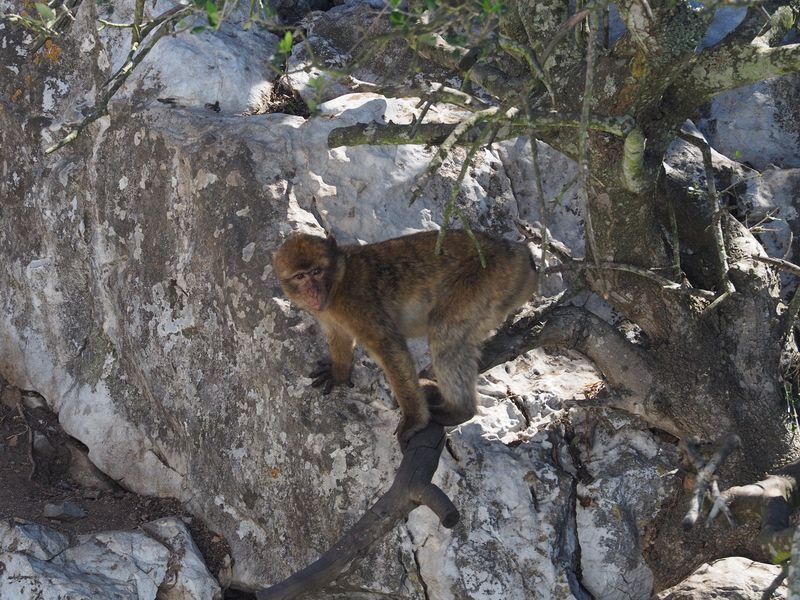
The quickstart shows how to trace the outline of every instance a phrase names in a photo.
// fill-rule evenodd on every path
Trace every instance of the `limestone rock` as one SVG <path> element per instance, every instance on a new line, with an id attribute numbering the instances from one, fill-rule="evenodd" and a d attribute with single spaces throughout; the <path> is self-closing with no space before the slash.
<path id="1" fill-rule="evenodd" d="M 50 519 L 67 522 L 74 521 L 87 517 L 87 513 L 77 505 L 68 501 L 57 504 L 47 503 L 44 507 L 42 516 Z"/>
<path id="2" fill-rule="evenodd" d="M 656 600 L 761 600 L 763 593 L 780 573 L 782 567 L 757 562 L 741 557 L 730 557 L 717 560 L 710 564 L 704 564 L 680 584 L 663 591 L 656 596 Z M 771 598 L 787 598 L 787 588 L 785 582 L 772 594 Z"/>
<path id="3" fill-rule="evenodd" d="M 220 600 L 222 591 L 207 570 L 183 523 L 179 519 L 167 518 L 147 524 L 144 531 L 116 531 L 81 536 L 72 544 L 65 536 L 46 527 L 32 523 L 0 523 L 0 562 L 4 567 L 0 572 L 0 597 L 21 600 L 95 600 L 99 598 L 114 600 L 141 600 L 159 598 L 166 600 Z"/>

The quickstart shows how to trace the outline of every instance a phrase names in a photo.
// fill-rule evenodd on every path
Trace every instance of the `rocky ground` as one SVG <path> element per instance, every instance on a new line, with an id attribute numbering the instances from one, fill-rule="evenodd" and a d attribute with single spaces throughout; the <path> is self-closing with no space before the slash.
<path id="1" fill-rule="evenodd" d="M 107 478 L 88 462 L 84 446 L 63 432 L 55 415 L 45 407 L 42 398 L 5 385 L 0 397 L 0 520 L 24 520 L 37 522 L 72 537 L 112 530 L 132 530 L 147 522 L 167 516 L 178 516 L 186 523 L 212 574 L 218 578 L 229 562 L 229 548 L 225 539 L 211 531 L 197 518 L 190 514 L 177 499 L 149 497 L 129 492 Z M 49 511 L 68 511 L 79 509 L 86 515 L 78 518 L 65 515 L 56 518 L 48 518 Z M 229 589 L 224 596 L 228 600 L 246 600 L 254 596 Z"/>

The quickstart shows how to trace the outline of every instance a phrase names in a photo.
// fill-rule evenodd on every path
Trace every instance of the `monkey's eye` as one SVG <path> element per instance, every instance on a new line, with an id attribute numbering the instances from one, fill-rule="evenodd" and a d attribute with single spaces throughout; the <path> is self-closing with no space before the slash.
<path id="1" fill-rule="evenodd" d="M 298 281 L 302 280 L 305 276 L 305 273 L 299 273 L 295 275 L 294 274 L 293 279 Z"/>
<path id="2" fill-rule="evenodd" d="M 315 276 L 319 275 L 322 271 L 322 269 L 318 267 L 316 267 L 310 270 L 310 274 L 313 276 Z"/>

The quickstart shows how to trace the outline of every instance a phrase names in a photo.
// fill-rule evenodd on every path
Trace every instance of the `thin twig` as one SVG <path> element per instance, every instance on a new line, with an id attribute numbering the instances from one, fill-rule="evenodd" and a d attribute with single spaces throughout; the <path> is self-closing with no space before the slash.
<path id="1" fill-rule="evenodd" d="M 732 296 L 733 292 L 726 291 L 716 297 L 710 304 L 703 309 L 701 313 L 701 318 L 709 315 L 715 311 L 717 307 L 727 300 L 728 298 Z"/>
<path id="2" fill-rule="evenodd" d="M 719 276 L 720 294 L 729 294 L 736 291 L 728 275 L 729 266 L 722 229 L 721 221 L 725 213 L 721 209 L 717 193 L 710 146 L 703 137 L 681 129 L 678 135 L 681 139 L 694 145 L 701 151 L 706 177 L 706 185 L 712 212 L 711 225 L 720 271 Z"/>
<path id="3" fill-rule="evenodd" d="M 596 241 L 593 229 L 588 197 L 589 193 L 587 188 L 589 176 L 588 151 L 588 130 L 593 94 L 593 84 L 597 46 L 596 33 L 590 22 L 586 53 L 586 68 L 583 100 L 578 135 L 578 156 L 580 183 L 582 193 L 585 235 L 588 249 L 592 259 L 595 263 L 599 263 L 599 255 L 596 245 Z"/>
<path id="4" fill-rule="evenodd" d="M 543 184 L 539 162 L 538 145 L 535 127 L 531 124 L 528 132 L 528 139 L 531 150 L 532 165 L 537 196 L 539 201 L 541 233 L 541 268 L 546 268 L 547 264 L 547 252 L 549 244 L 549 234 L 547 226 L 547 207 L 544 196 Z M 537 292 L 541 295 L 544 277 L 539 277 L 537 283 Z M 529 103 L 526 100 L 525 105 L 526 113 L 530 122 L 532 123 L 531 116 L 531 111 Z"/>
<path id="5" fill-rule="evenodd" d="M 421 194 L 431 177 L 440 167 L 458 140 L 465 135 L 477 124 L 497 114 L 499 107 L 492 107 L 487 109 L 477 112 L 460 122 L 439 147 L 436 154 L 431 160 L 424 174 L 420 177 L 415 185 L 412 189 L 411 199 L 409 204 L 412 204 Z"/>
<path id="6" fill-rule="evenodd" d="M 683 522 L 684 529 L 691 529 L 696 523 L 699 517 L 703 500 L 717 470 L 733 450 L 740 447 L 741 443 L 739 436 L 730 433 L 726 438 L 722 446 L 712 456 L 707 462 L 703 462 L 696 448 L 691 447 L 696 444 L 688 440 L 684 445 L 690 458 L 697 469 L 697 476 L 689 508 Z"/>
<path id="7" fill-rule="evenodd" d="M 642 277 L 654 282 L 665 289 L 672 290 L 680 290 L 684 289 L 680 284 L 644 268 L 628 264 L 612 262 L 600 261 L 592 263 L 583 261 L 574 261 L 549 267 L 544 270 L 544 274 L 551 274 L 565 271 L 580 270 L 616 270 L 628 272 Z M 703 290 L 692 290 L 701 294 Z"/>
<path id="8" fill-rule="evenodd" d="M 442 251 L 442 247 L 447 229 L 448 231 L 453 211 L 457 214 L 468 234 L 476 246 L 481 264 L 484 268 L 486 265 L 485 258 L 482 252 L 480 245 L 474 235 L 464 214 L 456 204 L 457 196 L 464 178 L 474 156 L 481 144 L 481 138 L 477 138 L 469 150 L 463 162 L 458 176 L 454 184 L 447 202 L 446 202 L 443 213 L 443 221 L 442 226 L 437 237 L 435 248 L 435 254 L 439 255 Z"/>
<path id="9" fill-rule="evenodd" d="M 770 600 L 778 589 L 781 586 L 788 575 L 788 561 L 781 564 L 781 570 L 775 578 L 764 591 L 761 597 L 761 600 Z"/>
<path id="10" fill-rule="evenodd" d="M 132 41 L 131 48 L 125 63 L 103 84 L 106 88 L 98 99 L 92 112 L 79 122 L 73 126 L 73 130 L 60 141 L 45 150 L 46 154 L 53 153 L 76 139 L 79 134 L 89 125 L 108 113 L 108 104 L 136 67 L 153 48 L 162 37 L 167 34 L 171 26 L 193 10 L 191 6 L 185 6 L 179 5 L 164 12 L 141 28 L 141 40 L 154 32 L 153 36 L 147 45 L 140 48 L 140 44 Z"/>
<path id="11" fill-rule="evenodd" d="M 796 276 L 800 277 L 800 266 L 789 261 L 755 254 L 750 257 L 758 262 L 762 262 L 791 273 Z"/>
<path id="12" fill-rule="evenodd" d="M 33 451 L 33 431 L 27 419 L 21 402 L 16 405 L 17 411 L 22 419 L 27 430 L 28 438 L 28 449 L 27 447 L 28 460 L 31 466 L 28 479 L 32 480 L 36 471 L 36 463 Z"/>
<path id="13" fill-rule="evenodd" d="M 349 75 L 348 85 L 353 91 L 370 92 L 382 95 L 386 97 L 419 97 L 433 100 L 437 103 L 443 103 L 452 104 L 470 110 L 486 108 L 488 105 L 477 97 L 457 89 L 452 88 L 436 82 L 424 83 L 420 87 L 397 85 L 380 85 L 358 80 Z"/>

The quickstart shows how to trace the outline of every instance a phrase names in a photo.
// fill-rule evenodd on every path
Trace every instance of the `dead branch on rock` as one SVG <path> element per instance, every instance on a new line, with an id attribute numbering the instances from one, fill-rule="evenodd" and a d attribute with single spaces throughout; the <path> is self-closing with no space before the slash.
<path id="1" fill-rule="evenodd" d="M 412 437 L 403 449 L 403 458 L 390 488 L 362 517 L 359 521 L 316 561 L 283 581 L 256 593 L 257 600 L 287 600 L 317 591 L 336 579 L 351 561 L 364 556 L 372 545 L 392 529 L 402 519 L 420 505 L 428 506 L 439 518 L 443 527 L 453 528 L 459 520 L 459 513 L 447 495 L 431 481 L 437 468 L 446 437 L 443 426 L 433 423 Z"/>
<path id="2" fill-rule="evenodd" d="M 761 528 L 757 541 L 760 548 L 775 564 L 784 563 L 790 556 L 795 527 L 791 522 L 791 516 L 800 498 L 797 487 L 800 480 L 800 462 L 790 463 L 764 479 L 747 485 L 731 487 L 720 493 L 712 478 L 714 472 L 730 452 L 740 444 L 738 436 L 730 435 L 720 449 L 705 464 L 695 444 L 687 444 L 685 448 L 691 461 L 696 464 L 701 464 L 689 511 L 684 520 L 684 526 L 689 529 L 699 519 L 703 498 L 710 485 L 713 504 L 707 518 L 708 525 L 721 513 L 725 514 L 732 526 L 745 522 L 760 520 Z"/>
<path id="3" fill-rule="evenodd" d="M 736 291 L 728 275 L 729 263 L 722 230 L 722 220 L 725 214 L 720 205 L 717 192 L 712 161 L 711 147 L 702 135 L 698 133 L 683 129 L 679 131 L 678 137 L 697 147 L 701 152 L 705 170 L 706 184 L 711 213 L 711 225 L 719 266 L 719 294 L 729 296 Z"/>
<path id="4" fill-rule="evenodd" d="M 32 480 L 35 474 L 37 466 L 34 455 L 34 437 L 33 430 L 29 423 L 25 414 L 23 406 L 21 402 L 16 404 L 16 409 L 26 429 L 27 435 L 27 451 L 28 461 L 30 465 L 30 470 L 27 479 Z"/>
<path id="5" fill-rule="evenodd" d="M 683 521 L 683 529 L 691 529 L 696 523 L 699 517 L 703 501 L 707 493 L 711 494 L 716 509 L 724 513 L 732 520 L 725 504 L 720 502 L 721 495 L 714 479 L 715 472 L 733 450 L 740 447 L 741 443 L 740 438 L 735 435 L 729 435 L 721 446 L 707 462 L 699 451 L 700 442 L 693 439 L 684 441 L 682 445 L 689 459 L 697 469 L 697 475 L 689 509 Z"/>

